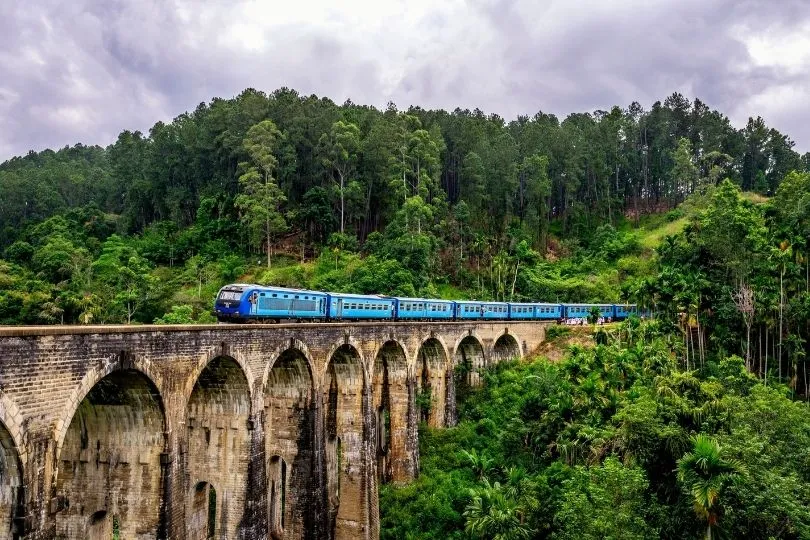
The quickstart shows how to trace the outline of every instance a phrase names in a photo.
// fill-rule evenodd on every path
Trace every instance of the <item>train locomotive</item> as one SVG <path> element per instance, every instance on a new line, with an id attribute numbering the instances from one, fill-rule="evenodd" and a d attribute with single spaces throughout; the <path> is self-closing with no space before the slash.
<path id="1" fill-rule="evenodd" d="M 243 323 L 248 322 L 315 321 L 374 321 L 379 320 L 402 321 L 538 320 L 553 321 L 583 320 L 589 316 L 593 307 L 597 307 L 604 320 L 623 320 L 632 315 L 645 316 L 649 314 L 641 310 L 634 304 L 568 304 L 529 302 L 509 302 L 461 301 L 323 292 L 252 284 L 230 284 L 221 288 L 215 301 L 214 314 L 220 322 Z"/>

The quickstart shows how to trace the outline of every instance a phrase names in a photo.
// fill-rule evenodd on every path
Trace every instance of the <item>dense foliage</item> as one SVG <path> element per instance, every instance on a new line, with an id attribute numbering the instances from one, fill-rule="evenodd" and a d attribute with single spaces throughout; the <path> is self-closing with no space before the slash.
<path id="1" fill-rule="evenodd" d="M 766 379 L 786 380 L 792 389 L 805 393 L 810 382 L 807 371 L 807 348 L 810 335 L 810 173 L 790 172 L 767 203 L 757 205 L 742 196 L 736 186 L 728 181 L 694 198 L 693 203 L 703 199 L 701 210 L 694 213 L 683 232 L 666 238 L 659 248 L 658 275 L 638 284 L 638 294 L 657 307 L 659 319 L 671 329 L 683 335 L 682 353 L 687 368 L 703 364 L 707 356 L 737 354 L 745 359 L 746 367 Z"/>
<path id="2" fill-rule="evenodd" d="M 807 450 L 810 439 L 810 415 L 806 404 L 791 400 L 787 387 L 768 385 L 746 372 L 743 360 L 736 356 L 706 362 L 702 369 L 686 371 L 673 352 L 674 340 L 655 323 L 643 325 L 633 319 L 621 327 L 606 332 L 606 343 L 589 349 L 574 345 L 564 362 L 553 364 L 541 359 L 526 363 L 501 365 L 486 374 L 483 388 L 473 393 L 461 407 L 459 426 L 435 432 L 423 426 L 420 432 L 421 476 L 412 484 L 400 487 L 384 486 L 381 491 L 382 538 L 546 538 L 565 539 L 628 538 L 692 538 L 725 534 L 731 538 L 806 538 L 810 533 L 810 466 Z"/>
<path id="3" fill-rule="evenodd" d="M 76 146 L 14 158 L 0 165 L 0 323 L 149 322 L 177 307 L 192 320 L 204 316 L 216 286 L 245 272 L 256 281 L 276 276 L 252 269 L 258 260 L 273 266 L 274 254 L 318 262 L 282 276 L 288 284 L 391 293 L 573 301 L 616 301 L 629 298 L 619 283 L 650 274 L 652 268 L 637 257 L 642 247 L 626 227 L 643 221 L 646 214 L 668 209 L 726 177 L 744 189 L 773 195 L 789 170 L 807 170 L 810 156 L 794 153 L 790 139 L 753 118 L 742 131 L 734 129 L 724 115 L 677 93 L 645 110 L 638 104 L 560 118 L 542 113 L 509 121 L 477 110 L 429 111 L 415 107 L 400 112 L 392 103 L 384 111 L 347 102 L 343 105 L 283 88 L 268 95 L 250 88 L 234 99 L 216 99 L 167 123 L 157 122 L 147 134 L 125 131 L 107 148 Z"/>

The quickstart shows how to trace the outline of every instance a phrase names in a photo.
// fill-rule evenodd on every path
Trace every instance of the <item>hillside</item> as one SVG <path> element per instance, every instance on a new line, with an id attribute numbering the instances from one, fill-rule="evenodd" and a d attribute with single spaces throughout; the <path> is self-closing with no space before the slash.
<path id="1" fill-rule="evenodd" d="M 743 189 L 774 195 L 788 171 L 805 169 L 810 160 L 793 152 L 791 139 L 753 118 L 743 130 L 735 130 L 723 114 L 676 93 L 646 110 L 638 104 L 560 118 L 542 113 L 509 121 L 475 110 L 376 109 L 348 102 L 343 105 L 283 88 L 268 95 L 250 88 L 233 99 L 215 99 L 167 124 L 158 121 L 147 134 L 125 131 L 107 148 L 76 146 L 30 154 L 0 164 L 0 323 L 153 322 L 180 305 L 172 320 L 205 320 L 214 290 L 223 283 L 239 279 L 333 290 L 463 298 L 580 301 L 636 300 L 642 279 L 654 273 L 649 255 L 666 235 L 681 230 L 688 212 L 676 208 L 692 194 L 701 194 L 727 178 Z"/>

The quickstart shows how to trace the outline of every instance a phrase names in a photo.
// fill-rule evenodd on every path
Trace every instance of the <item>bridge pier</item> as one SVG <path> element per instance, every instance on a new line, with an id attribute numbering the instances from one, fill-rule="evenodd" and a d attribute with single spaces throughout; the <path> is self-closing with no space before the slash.
<path id="1" fill-rule="evenodd" d="M 317 505 L 317 497 L 312 495 L 318 487 L 314 479 L 316 475 L 316 441 L 315 432 L 317 412 L 313 398 L 314 384 L 306 356 L 299 349 L 289 348 L 276 359 L 268 376 L 263 401 L 265 413 L 265 445 L 266 467 L 269 487 L 266 498 L 269 531 L 274 535 L 295 538 L 317 537 L 316 516 L 313 510 Z"/>
<path id="2" fill-rule="evenodd" d="M 410 398 L 408 386 L 408 377 L 407 360 L 405 352 L 399 344 L 393 341 L 387 341 L 380 349 L 375 360 L 374 370 L 373 402 L 375 437 L 375 451 L 377 458 L 377 472 L 379 483 L 395 482 L 402 483 L 412 480 L 416 472 L 409 446 L 409 429 L 413 419 L 409 418 Z"/>
<path id="3" fill-rule="evenodd" d="M 450 369 L 447 354 L 441 342 L 432 336 L 422 344 L 419 349 L 415 374 L 418 398 L 419 420 L 434 428 L 440 428 L 445 426 L 445 412 L 447 400 L 446 372 Z"/>
<path id="4" fill-rule="evenodd" d="M 366 416 L 373 416 L 364 398 L 369 393 L 367 379 L 360 354 L 355 347 L 344 343 L 331 354 L 323 384 L 323 408 L 325 415 L 325 452 L 330 538 L 365 538 L 369 527 L 367 511 L 369 494 L 367 487 L 367 447 L 372 429 L 367 425 Z"/>
<path id="5" fill-rule="evenodd" d="M 187 441 L 185 446 L 186 490 L 186 539 L 191 540 L 203 540 L 220 537 L 236 538 L 245 508 L 250 445 L 248 425 L 251 409 L 250 389 L 245 374 L 233 358 L 221 356 L 211 361 L 201 373 L 194 387 L 187 407 L 186 420 Z"/>
<path id="6" fill-rule="evenodd" d="M 516 356 L 542 343 L 544 323 L 464 323 L 418 323 L 0 328 L 0 540 L 71 538 L 110 538 L 116 529 L 121 538 L 169 539 L 220 537 L 254 539 L 376 538 L 379 534 L 377 486 L 382 482 L 407 482 L 419 473 L 418 428 L 420 420 L 437 429 L 455 423 L 455 389 L 479 384 L 482 367 Z"/>

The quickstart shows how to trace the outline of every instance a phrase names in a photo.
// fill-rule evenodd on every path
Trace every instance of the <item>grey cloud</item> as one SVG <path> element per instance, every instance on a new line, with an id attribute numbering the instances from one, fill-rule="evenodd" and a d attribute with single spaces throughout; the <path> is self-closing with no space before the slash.
<path id="1" fill-rule="evenodd" d="M 71 3 L 53 0 L 25 6 L 8 3 L 0 8 L 0 160 L 31 150 L 77 143 L 109 145 L 123 128 L 146 130 L 157 120 L 165 121 L 216 96 L 229 98 L 248 86 L 270 91 L 283 85 L 332 98 L 382 106 L 390 99 L 401 106 L 482 108 L 508 118 L 541 110 L 559 115 L 629 104 L 636 99 L 646 106 L 676 90 L 704 100 L 740 124 L 749 115 L 761 114 L 767 122 L 797 141 L 799 150 L 810 150 L 810 110 L 800 102 L 795 105 L 760 103 L 762 110 L 747 110 L 756 97 L 777 88 L 808 89 L 810 75 L 791 73 L 776 68 L 755 66 L 741 37 L 730 30 L 747 25 L 776 33 L 794 29 L 810 20 L 806 0 L 706 2 L 691 0 L 652 3 L 626 0 L 606 9 L 598 3 L 471 0 L 463 8 L 430 8 L 413 28 L 401 28 L 398 20 L 386 21 L 376 33 L 361 34 L 345 21 L 326 31 L 308 24 L 277 25 L 263 34 L 264 50 L 236 50 L 220 43 L 234 7 L 228 2 L 192 3 L 192 9 L 181 15 L 179 1 L 79 0 Z M 384 52 L 390 32 L 400 31 L 409 36 L 404 47 L 394 44 Z"/>

